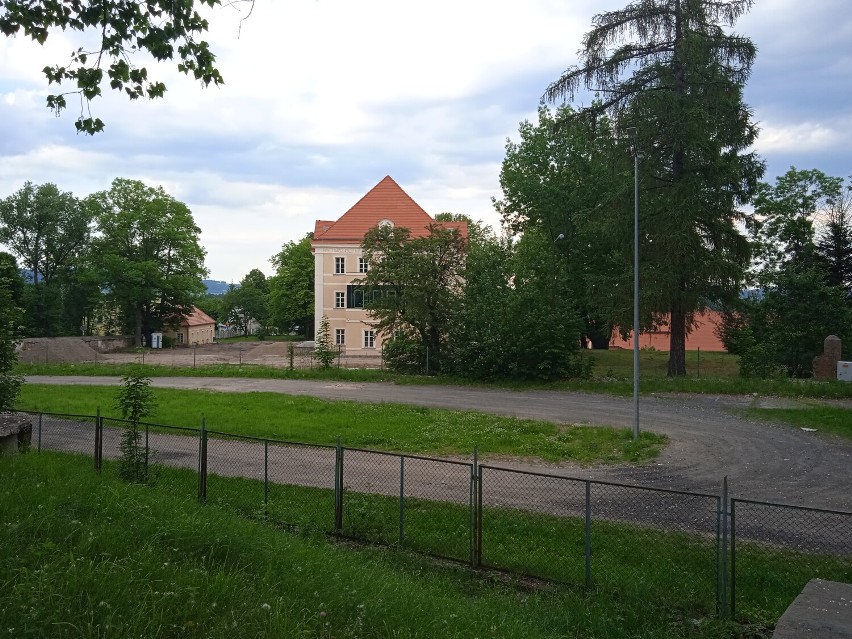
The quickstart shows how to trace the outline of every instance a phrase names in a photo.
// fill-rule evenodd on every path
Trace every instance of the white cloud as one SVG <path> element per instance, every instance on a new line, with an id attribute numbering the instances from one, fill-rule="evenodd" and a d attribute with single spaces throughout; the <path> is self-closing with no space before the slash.
<path id="1" fill-rule="evenodd" d="M 21 37 L 0 41 L 0 197 L 17 190 L 25 180 L 54 183 L 81 196 L 107 187 L 116 175 L 161 185 L 191 207 L 201 231 L 213 277 L 237 281 L 254 266 L 271 273 L 267 260 L 285 241 L 298 239 L 313 228 L 314 219 L 338 217 L 388 173 L 429 212 L 458 211 L 497 226 L 490 197 L 500 195 L 498 179 L 506 137 L 517 138 L 518 122 L 532 117 L 545 86 L 572 63 L 595 13 L 622 7 L 628 0 L 531 0 L 527 3 L 439 0 L 426 4 L 388 0 L 263 0 L 238 31 L 241 13 L 230 6 L 205 11 L 210 21 L 209 40 L 227 84 L 203 90 L 171 65 L 149 65 L 149 75 L 168 84 L 164 100 L 132 102 L 111 91 L 93 105 L 94 115 L 106 120 L 106 132 L 94 138 L 75 135 L 73 125 L 80 106 L 71 99 L 68 113 L 58 120 L 43 106 L 47 89 L 40 69 L 46 65 L 64 62 L 79 43 L 70 33 L 52 34 L 44 48 Z M 756 150 L 786 168 L 793 153 L 822 154 L 840 167 L 821 166 L 826 172 L 843 175 L 852 170 L 849 64 L 852 14 L 844 10 L 847 0 L 826 0 L 818 6 L 793 0 L 762 0 L 736 29 L 753 38 L 761 51 L 747 95 L 763 128 Z"/>

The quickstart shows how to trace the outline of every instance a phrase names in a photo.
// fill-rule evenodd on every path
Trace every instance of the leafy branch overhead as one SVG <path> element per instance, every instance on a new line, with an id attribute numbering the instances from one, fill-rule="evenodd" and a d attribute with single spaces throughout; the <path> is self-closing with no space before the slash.
<path id="1" fill-rule="evenodd" d="M 0 0 L 0 32 L 7 37 L 22 33 L 43 45 L 52 31 L 97 32 L 97 41 L 91 49 L 81 47 L 72 53 L 69 62 L 46 67 L 42 70 L 49 84 L 73 83 L 77 89 L 47 95 L 47 106 L 57 114 L 67 107 L 66 96 L 75 94 L 80 96 L 81 112 L 75 123 L 77 131 L 92 134 L 102 131 L 105 123 L 90 113 L 90 101 L 102 95 L 104 81 L 114 90 L 123 91 L 130 99 L 162 97 L 167 89 L 164 83 L 149 78 L 147 67 L 134 65 L 131 59 L 134 54 L 148 54 L 157 61 L 179 59 L 178 70 L 199 80 L 204 85 L 224 83 L 207 42 L 196 39 L 208 29 L 208 22 L 195 11 L 195 0 L 105 0 L 101 1 L 65 0 Z M 220 0 L 198 0 L 202 4 L 212 7 L 220 4 Z"/>

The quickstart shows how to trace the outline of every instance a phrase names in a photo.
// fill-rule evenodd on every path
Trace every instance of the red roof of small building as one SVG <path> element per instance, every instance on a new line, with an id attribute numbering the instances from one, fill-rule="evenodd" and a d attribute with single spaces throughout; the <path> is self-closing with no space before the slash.
<path id="1" fill-rule="evenodd" d="M 435 223 L 434 219 L 411 198 L 390 176 L 386 176 L 336 221 L 318 220 L 315 225 L 313 243 L 361 243 L 368 230 L 376 226 L 383 220 L 391 220 L 395 226 L 410 229 L 412 238 L 426 235 L 428 226 Z M 465 238 L 467 235 L 467 224 L 463 222 L 440 222 L 446 228 L 456 228 Z"/>
<path id="2" fill-rule="evenodd" d="M 191 312 L 181 318 L 181 326 L 185 326 L 189 327 L 200 326 L 211 324 L 215 325 L 216 321 L 197 307 L 193 307 Z"/>

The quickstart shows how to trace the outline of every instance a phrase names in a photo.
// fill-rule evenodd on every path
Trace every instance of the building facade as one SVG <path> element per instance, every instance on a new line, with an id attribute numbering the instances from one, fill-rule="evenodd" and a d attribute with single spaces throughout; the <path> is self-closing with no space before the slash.
<path id="1" fill-rule="evenodd" d="M 363 292 L 356 282 L 366 274 L 369 266 L 363 256 L 361 244 L 368 230 L 380 225 L 387 225 L 409 228 L 412 237 L 427 235 L 429 226 L 436 221 L 410 197 L 390 176 L 386 176 L 351 208 L 335 221 L 320 220 L 316 222 L 312 245 L 315 261 L 315 333 L 324 315 L 328 317 L 331 343 L 351 355 L 380 354 L 382 339 L 364 307 Z M 445 226 L 456 228 L 466 235 L 468 226 L 463 222 L 445 222 Z"/>
<path id="2" fill-rule="evenodd" d="M 214 341 L 216 324 L 215 320 L 195 306 L 190 313 L 180 318 L 178 325 L 165 326 L 163 332 L 164 336 L 170 338 L 175 346 L 188 346 L 198 344 L 212 344 Z"/>

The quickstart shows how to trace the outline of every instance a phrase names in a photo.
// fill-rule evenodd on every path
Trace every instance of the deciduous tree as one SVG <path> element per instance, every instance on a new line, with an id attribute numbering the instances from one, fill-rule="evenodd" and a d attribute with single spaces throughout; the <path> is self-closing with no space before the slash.
<path id="1" fill-rule="evenodd" d="M 96 260 L 108 298 L 124 315 L 126 324 L 133 329 L 137 346 L 142 344 L 142 336 L 162 327 L 163 322 L 190 311 L 194 300 L 206 290 L 201 280 L 207 273 L 204 264 L 205 251 L 199 243 L 200 229 L 196 226 L 191 212 L 187 206 L 168 195 L 161 187 L 153 188 L 138 181 L 117 178 L 109 190 L 93 194 L 85 201 L 96 217 L 100 234 L 95 243 Z"/>
<path id="2" fill-rule="evenodd" d="M 277 272 L 269 281 L 269 306 L 270 322 L 281 331 L 289 333 L 298 329 L 305 335 L 306 339 L 313 337 L 314 323 L 314 258 L 311 248 L 313 233 L 309 233 L 297 242 L 289 241 L 283 245 L 281 251 L 270 258 Z"/>
<path id="3" fill-rule="evenodd" d="M 367 231 L 362 244 L 363 254 L 369 265 L 368 273 L 359 282 L 370 295 L 372 301 L 364 303 L 372 318 L 377 320 L 376 331 L 387 338 L 398 337 L 413 340 L 419 347 L 420 363 L 428 373 L 440 372 L 443 351 L 450 329 L 457 317 L 467 241 L 457 230 L 435 223 L 430 225 L 423 236 L 413 237 L 408 228 L 380 226 Z"/>
<path id="4" fill-rule="evenodd" d="M 197 79 L 204 85 L 221 84 L 224 80 L 215 65 L 215 57 L 206 41 L 197 39 L 208 29 L 208 23 L 195 9 L 196 5 L 217 6 L 221 0 L 145 0 L 111 0 L 105 3 L 82 0 L 1 0 L 0 33 L 9 37 L 20 33 L 43 45 L 52 32 L 79 31 L 81 39 L 94 44 L 79 47 L 72 52 L 69 60 L 45 67 L 43 71 L 49 85 L 67 82 L 76 88 L 47 96 L 47 106 L 58 114 L 67 107 L 66 95 L 77 94 L 80 99 L 80 114 L 75 123 L 78 132 L 93 134 L 104 129 L 104 122 L 90 113 L 90 101 L 102 94 L 102 85 L 108 81 L 109 88 L 125 93 L 131 100 L 142 97 L 155 98 L 164 96 L 166 88 L 162 82 L 149 79 L 146 66 L 137 67 L 133 60 L 134 54 L 141 53 L 159 62 L 178 58 L 178 70 Z"/>

